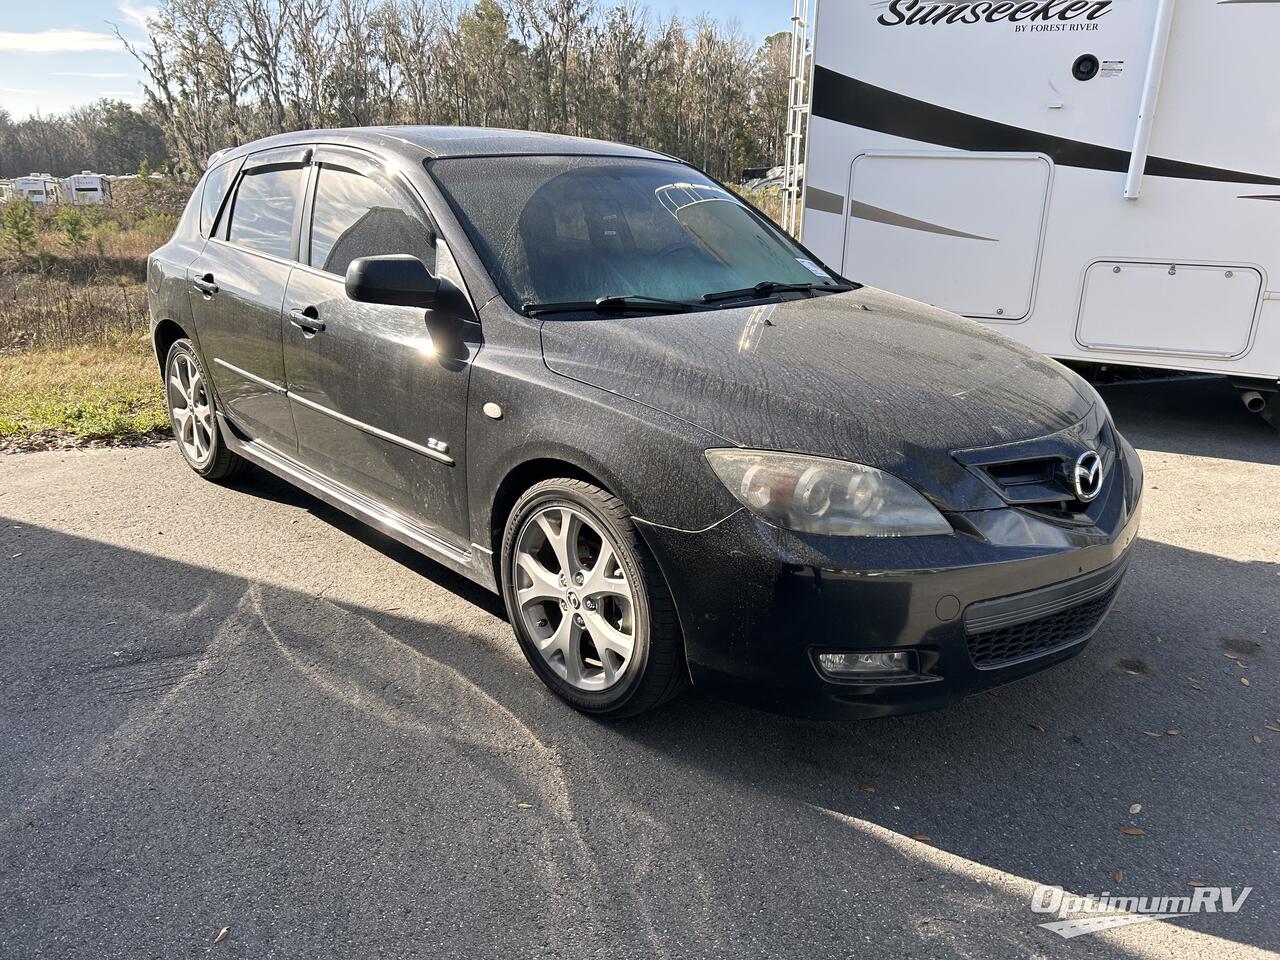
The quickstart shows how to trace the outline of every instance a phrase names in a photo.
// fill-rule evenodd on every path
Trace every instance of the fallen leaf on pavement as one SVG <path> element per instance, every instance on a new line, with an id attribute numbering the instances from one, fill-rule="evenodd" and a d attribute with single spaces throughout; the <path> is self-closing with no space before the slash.
<path id="1" fill-rule="evenodd" d="M 1141 812 L 1142 806 L 1140 803 L 1135 803 L 1130 806 L 1129 811 L 1132 814 L 1136 814 Z"/>
<path id="2" fill-rule="evenodd" d="M 1253 743 L 1256 745 L 1261 744 L 1262 738 L 1255 734 L 1252 738 Z"/>
<path id="3" fill-rule="evenodd" d="M 1251 683 L 1247 677 L 1240 677 L 1240 683 L 1244 686 L 1248 687 Z"/>
<path id="4" fill-rule="evenodd" d="M 931 839 L 929 835 L 923 834 L 915 834 L 910 837 L 913 840 L 924 843 L 930 843 Z"/>
<path id="5" fill-rule="evenodd" d="M 528 803 L 524 802 L 520 802 L 516 804 L 518 809 L 531 809 L 532 805 Z"/>
<path id="6" fill-rule="evenodd" d="M 1188 881 L 1186 885 L 1189 887 L 1196 888 L 1208 886 L 1205 882 L 1201 881 Z"/>
<path id="7" fill-rule="evenodd" d="M 1113 875 L 1113 879 L 1116 884 L 1123 882 L 1125 874 L 1123 869 L 1117 869 Z"/>
<path id="8" fill-rule="evenodd" d="M 1176 736 L 1180 734 L 1180 730 L 1175 728 L 1174 729 L 1170 729 L 1166 731 L 1168 736 Z"/>
<path id="9" fill-rule="evenodd" d="M 1268 723 L 1264 724 L 1264 728 L 1270 731 L 1280 733 L 1280 725 Z"/>
<path id="10" fill-rule="evenodd" d="M 1033 723 L 1029 723 L 1029 727 L 1033 730 L 1037 732 L 1044 733 L 1045 729 L 1037 723 L 1031 722 Z"/>
<path id="11" fill-rule="evenodd" d="M 223 927 L 215 937 L 212 942 L 213 944 L 217 944 L 225 940 L 228 936 L 230 931 L 230 927 Z"/>
<path id="12" fill-rule="evenodd" d="M 1143 733 L 1150 737 L 1159 737 L 1163 735 L 1158 732 L 1152 731 L 1148 731 L 1144 730 Z"/>
<path id="13" fill-rule="evenodd" d="M 860 790 L 866 793 L 875 793 L 877 789 L 876 787 L 866 784 L 859 784 L 858 787 Z"/>
<path id="14" fill-rule="evenodd" d="M 1142 828 L 1131 826 L 1120 827 L 1120 832 L 1130 836 L 1138 837 L 1145 836 L 1145 832 Z"/>

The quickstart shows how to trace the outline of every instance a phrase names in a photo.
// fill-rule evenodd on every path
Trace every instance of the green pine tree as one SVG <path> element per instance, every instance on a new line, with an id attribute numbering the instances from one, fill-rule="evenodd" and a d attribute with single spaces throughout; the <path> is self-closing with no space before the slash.
<path id="1" fill-rule="evenodd" d="M 35 248 L 37 236 L 37 216 L 33 205 L 28 199 L 9 201 L 4 206 L 3 214 L 0 218 L 0 241 L 20 259 L 24 257 Z"/>
<path id="2" fill-rule="evenodd" d="M 59 239 L 63 247 L 75 255 L 89 241 L 89 235 L 85 219 L 80 210 L 71 206 L 63 206 L 59 210 L 54 223 L 61 235 Z"/>

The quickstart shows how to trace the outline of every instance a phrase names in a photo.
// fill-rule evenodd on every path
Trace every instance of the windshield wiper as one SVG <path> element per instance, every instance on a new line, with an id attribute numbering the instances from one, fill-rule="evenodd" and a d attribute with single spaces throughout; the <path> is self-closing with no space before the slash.
<path id="1" fill-rule="evenodd" d="M 522 313 L 531 317 L 549 313 L 576 312 L 582 311 L 597 312 L 686 312 L 692 309 L 693 305 L 687 302 L 635 294 L 601 296 L 593 301 L 573 301 L 546 303 L 525 303 L 522 307 Z"/>
<path id="2" fill-rule="evenodd" d="M 847 284 L 790 283 L 771 281 L 762 281 L 752 287 L 708 293 L 699 298 L 702 303 L 711 303 L 731 299 L 754 296 L 758 297 L 781 292 L 816 291 L 842 292 L 855 289 Z"/>

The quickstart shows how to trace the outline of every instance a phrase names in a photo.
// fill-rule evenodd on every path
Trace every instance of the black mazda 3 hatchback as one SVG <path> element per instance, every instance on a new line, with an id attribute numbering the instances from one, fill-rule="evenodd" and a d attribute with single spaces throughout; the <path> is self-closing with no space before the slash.
<path id="1" fill-rule="evenodd" d="M 519 644 L 543 683 L 575 708 L 603 717 L 641 713 L 693 685 L 781 711 L 818 716 L 875 716 L 938 707 L 1078 654 L 1115 601 L 1138 525 L 1142 467 L 1093 388 L 1068 370 L 976 322 L 841 277 L 713 179 L 670 157 L 622 145 L 514 131 L 408 127 L 303 132 L 275 137 L 214 155 L 172 239 L 149 260 L 153 337 L 180 452 L 201 477 L 223 480 L 252 462 L 502 595 Z"/>

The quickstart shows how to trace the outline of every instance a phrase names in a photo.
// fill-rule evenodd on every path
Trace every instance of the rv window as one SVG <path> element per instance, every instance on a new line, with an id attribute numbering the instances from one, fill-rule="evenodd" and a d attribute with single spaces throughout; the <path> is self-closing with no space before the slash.
<path id="1" fill-rule="evenodd" d="M 312 219 L 310 265 L 342 277 L 353 258 L 394 254 L 410 254 L 422 260 L 431 270 L 434 266 L 434 239 L 430 230 L 420 217 L 405 210 L 404 206 L 389 188 L 371 178 L 341 168 L 325 165 L 319 169 Z"/>
<path id="2" fill-rule="evenodd" d="M 246 173 L 240 180 L 232 207 L 228 239 L 231 243 L 256 251 L 287 259 L 292 255 L 292 232 L 299 197 L 304 180 L 304 168 L 297 166 L 284 167 L 268 167 Z"/>
<path id="3" fill-rule="evenodd" d="M 205 178 L 203 190 L 200 223 L 200 231 L 202 236 L 208 237 L 213 231 L 214 221 L 223 198 L 227 191 L 235 165 L 231 163 L 225 163 L 211 170 Z"/>

